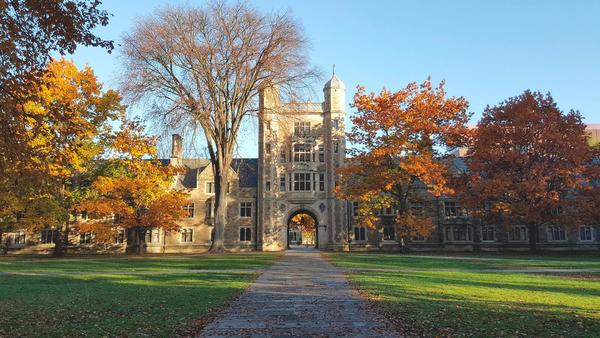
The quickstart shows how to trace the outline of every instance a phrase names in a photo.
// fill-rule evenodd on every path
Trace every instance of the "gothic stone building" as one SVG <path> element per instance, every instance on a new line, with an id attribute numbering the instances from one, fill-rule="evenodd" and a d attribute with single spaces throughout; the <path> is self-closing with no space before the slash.
<path id="1" fill-rule="evenodd" d="M 282 103 L 276 88 L 266 88 L 260 94 L 259 159 L 235 159 L 232 164 L 233 174 L 228 183 L 228 221 L 225 234 L 226 247 L 232 250 L 252 250 L 273 251 L 286 250 L 293 243 L 303 242 L 298 233 L 290 230 L 290 221 L 296 214 L 307 214 L 315 220 L 314 244 L 317 248 L 329 250 L 396 250 L 400 247 L 394 226 L 394 210 L 380 210 L 380 226 L 376 229 L 370 229 L 356 222 L 357 203 L 336 198 L 334 189 L 338 180 L 335 169 L 344 164 L 346 149 L 344 133 L 345 107 L 345 85 L 334 75 L 323 87 L 324 101 L 315 103 Z M 181 136 L 173 135 L 172 158 L 163 160 L 164 165 L 181 165 L 187 170 L 175 179 L 174 188 L 190 190 L 190 203 L 185 208 L 188 217 L 181 222 L 181 231 L 177 233 L 165 233 L 159 229 L 149 230 L 143 243 L 136 243 L 134 238 L 124 233 L 116 239 L 114 244 L 96 244 L 91 233 L 72 234 L 70 252 L 126 251 L 142 244 L 149 253 L 197 253 L 206 251 L 211 243 L 213 216 L 214 183 L 209 159 L 183 159 Z M 405 243 L 413 250 L 488 250 L 528 250 L 528 229 L 518 223 L 509 228 L 477 222 L 468 217 L 459 204 L 450 197 L 431 198 L 425 203 L 410 206 L 433 218 L 437 228 L 427 237 L 406 239 Z M 550 225 L 539 230 L 540 248 L 550 250 L 600 250 L 600 234 L 597 226 L 583 226 L 579 229 L 568 230 L 560 226 Z M 56 231 L 49 229 L 35 235 L 22 232 L 4 234 L 3 241 L 5 249 L 15 253 L 30 253 L 50 251 Z M 467 170 L 461 154 L 456 152 L 450 170 Z M 79 215 L 79 221 L 86 222 L 86 215 Z M 591 128 L 590 132 L 597 137 L 598 130 Z"/>

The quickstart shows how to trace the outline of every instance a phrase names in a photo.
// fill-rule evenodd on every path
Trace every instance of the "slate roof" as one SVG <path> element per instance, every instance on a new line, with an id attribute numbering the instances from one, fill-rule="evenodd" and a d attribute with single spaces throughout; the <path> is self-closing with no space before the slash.
<path id="1" fill-rule="evenodd" d="M 232 168 L 238 173 L 239 179 L 239 186 L 243 188 L 245 187 L 250 188 L 258 186 L 258 158 L 246 158 L 244 159 L 234 159 L 232 163 Z"/>
<path id="2" fill-rule="evenodd" d="M 231 167 L 235 170 L 239 178 L 239 186 L 243 188 L 256 188 L 258 184 L 258 159 L 254 158 L 247 158 L 245 159 L 233 159 Z M 179 176 L 177 187 L 190 189 L 197 187 L 197 180 L 198 174 L 211 164 L 210 160 L 206 159 L 183 159 L 182 162 L 186 169 L 185 173 Z M 169 165 L 172 161 L 169 159 L 159 159 L 163 165 Z"/>

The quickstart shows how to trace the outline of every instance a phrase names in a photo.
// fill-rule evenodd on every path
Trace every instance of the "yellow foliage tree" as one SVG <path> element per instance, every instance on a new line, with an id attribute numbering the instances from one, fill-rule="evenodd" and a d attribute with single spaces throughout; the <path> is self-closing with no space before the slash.
<path id="1" fill-rule="evenodd" d="M 62 230 L 56 240 L 55 254 L 60 255 L 68 237 L 69 227 L 69 211 L 73 202 L 73 191 L 79 178 L 86 173 L 91 162 L 103 153 L 103 140 L 110 130 L 110 123 L 123 115 L 124 111 L 119 94 L 112 90 L 102 92 L 102 85 L 88 66 L 80 70 L 70 61 L 61 58 L 50 63 L 38 83 L 31 88 L 27 101 L 17 107 L 26 117 L 23 121 L 24 127 L 11 136 L 21 140 L 29 150 L 27 159 L 14 158 L 14 165 L 4 167 L 4 174 L 0 180 L 1 204 L 4 209 L 1 216 L 5 223 L 13 223 L 13 226 L 27 228 L 32 231 L 47 227 L 53 227 Z"/>
<path id="2" fill-rule="evenodd" d="M 166 166 L 156 159 L 155 139 L 145 135 L 143 126 L 137 121 L 125 121 L 112 139 L 112 158 L 104 162 L 86 194 L 86 198 L 76 206 L 76 211 L 87 211 L 95 220 L 80 225 L 81 231 L 94 231 L 97 240 L 108 241 L 114 238 L 118 231 L 123 230 L 129 231 L 140 253 L 144 252 L 145 245 L 144 240 L 146 232 L 152 229 L 162 229 L 167 232 L 180 230 L 178 222 L 185 217 L 184 206 L 189 200 L 186 192 L 172 189 L 173 179 L 178 169 L 172 166 Z"/>

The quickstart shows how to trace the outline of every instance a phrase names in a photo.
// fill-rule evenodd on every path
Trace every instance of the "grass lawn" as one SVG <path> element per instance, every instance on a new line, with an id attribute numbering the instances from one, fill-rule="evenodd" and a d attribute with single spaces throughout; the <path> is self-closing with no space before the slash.
<path id="1" fill-rule="evenodd" d="M 0 275 L 0 336 L 57 336 L 171 336 L 194 331 L 208 314 L 244 290 L 256 276 L 256 272 L 172 273 L 166 270 L 258 268 L 270 266 L 281 255 L 262 253 L 241 254 L 186 256 L 159 256 L 129 259 L 125 257 L 101 258 L 97 257 L 60 259 L 0 258 L 0 272 L 49 272 L 58 274 L 35 276 Z M 116 272 L 134 271 L 156 271 L 158 274 L 109 274 Z M 74 271 L 87 272 L 82 274 L 59 274 Z"/>
<path id="2" fill-rule="evenodd" d="M 328 254 L 336 265 L 348 268 L 398 269 L 396 271 L 386 272 L 353 270 L 349 275 L 352 283 L 378 304 L 383 312 L 410 335 L 443 336 L 541 336 L 600 337 L 600 273 L 555 273 L 535 274 L 523 272 L 502 272 L 501 269 L 578 268 L 600 268 L 600 258 L 591 256 L 574 257 L 488 256 L 449 257 L 435 256 L 406 256 L 390 254 L 340 254 Z"/>

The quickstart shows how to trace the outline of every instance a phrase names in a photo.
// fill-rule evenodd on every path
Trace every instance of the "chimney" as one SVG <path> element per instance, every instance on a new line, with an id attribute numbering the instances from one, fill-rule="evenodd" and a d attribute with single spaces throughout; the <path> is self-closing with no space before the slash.
<path id="1" fill-rule="evenodd" d="M 172 137 L 172 145 L 171 158 L 173 158 L 182 159 L 183 151 L 182 141 L 182 137 L 178 134 L 173 134 Z"/>

